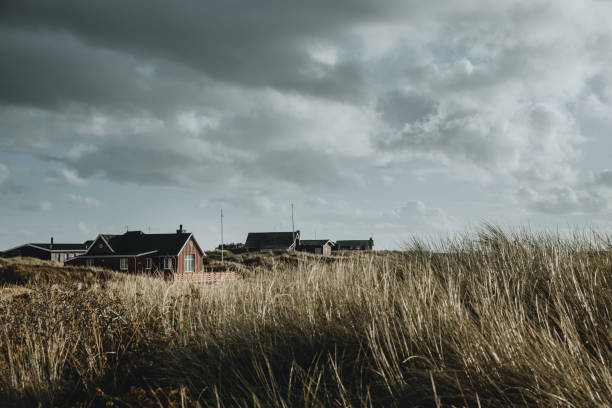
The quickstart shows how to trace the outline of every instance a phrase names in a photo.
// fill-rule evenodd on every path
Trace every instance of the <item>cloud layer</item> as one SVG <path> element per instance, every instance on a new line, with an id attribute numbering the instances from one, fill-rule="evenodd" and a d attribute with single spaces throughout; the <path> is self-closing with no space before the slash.
<path id="1" fill-rule="evenodd" d="M 195 1 L 176 6 L 163 1 L 42 1 L 4 1 L 0 14 L 0 152 L 26 152 L 52 168 L 41 179 L 48 184 L 90 189 L 96 180 L 141 186 L 176 187 L 190 191 L 207 191 L 207 203 L 231 202 L 239 208 L 249 196 L 257 208 L 270 215 L 287 194 L 303 199 L 341 195 L 355 209 L 371 198 L 368 191 L 381 183 L 393 191 L 404 188 L 407 196 L 393 200 L 378 196 L 382 213 L 435 221 L 423 225 L 454 226 L 450 208 L 432 210 L 420 204 L 437 194 L 435 186 L 421 187 L 415 197 L 406 183 L 436 175 L 498 194 L 508 207 L 535 214 L 608 214 L 611 182 L 604 163 L 584 159 L 596 155 L 612 129 L 612 54 L 611 3 L 602 1 L 566 2 L 549 1 L 382 2 L 354 1 L 288 3 L 268 1 L 253 3 Z M 0 193 L 17 190 L 7 166 L 0 164 Z M 96 207 L 87 195 L 71 199 L 74 205 Z M 461 195 L 458 186 L 448 194 Z"/>

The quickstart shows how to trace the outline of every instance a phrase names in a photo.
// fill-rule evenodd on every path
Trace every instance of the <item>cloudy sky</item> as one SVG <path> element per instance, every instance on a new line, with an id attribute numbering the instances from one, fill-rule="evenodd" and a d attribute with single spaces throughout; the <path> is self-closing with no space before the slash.
<path id="1" fill-rule="evenodd" d="M 377 248 L 399 248 L 411 235 L 444 236 L 467 230 L 485 221 L 535 229 L 612 228 L 612 33 L 610 1 L 370 1 L 195 1 L 173 2 L 157 0 L 51 1 L 3 0 L 0 9 L 0 250 L 30 241 L 83 241 L 101 233 L 121 233 L 125 228 L 167 233 L 183 223 L 207 249 L 219 243 L 219 209 L 224 207 L 226 241 L 244 241 L 247 231 L 283 231 L 291 228 L 290 202 L 294 202 L 296 226 L 305 238 L 349 239 L 374 237 Z"/>

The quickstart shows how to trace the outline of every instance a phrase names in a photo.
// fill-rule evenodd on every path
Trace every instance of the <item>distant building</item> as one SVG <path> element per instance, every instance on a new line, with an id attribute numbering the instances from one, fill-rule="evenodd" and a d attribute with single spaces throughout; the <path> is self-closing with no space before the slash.
<path id="1" fill-rule="evenodd" d="M 331 240 L 327 239 L 321 240 L 300 240 L 298 248 L 299 251 L 308 252 L 318 254 L 327 255 L 331 255 L 332 249 L 335 244 Z"/>
<path id="2" fill-rule="evenodd" d="M 64 262 L 86 252 L 88 247 L 87 243 L 55 243 L 52 237 L 49 243 L 29 243 L 13 248 L 1 253 L 1 256 L 6 258 L 15 257 L 31 257 L 43 260 L 51 260 L 59 262 Z"/>
<path id="3" fill-rule="evenodd" d="M 176 233 L 156 234 L 146 234 L 141 231 L 129 231 L 121 235 L 100 234 L 89 248 L 87 252 L 66 262 L 66 265 L 96 266 L 131 273 L 145 273 L 160 272 L 169 277 L 173 277 L 178 279 L 199 280 L 203 273 L 203 259 L 205 255 L 193 235 L 184 231 L 181 225 Z"/>
<path id="4" fill-rule="evenodd" d="M 299 246 L 300 238 L 300 233 L 299 230 L 294 232 L 264 232 L 248 233 L 245 245 L 248 251 L 282 250 L 293 251 Z"/>
<path id="5" fill-rule="evenodd" d="M 361 251 L 369 250 L 373 250 L 374 242 L 372 238 L 368 240 L 340 240 L 336 241 L 336 245 L 333 249 L 338 251 L 343 250 L 363 250 Z"/>

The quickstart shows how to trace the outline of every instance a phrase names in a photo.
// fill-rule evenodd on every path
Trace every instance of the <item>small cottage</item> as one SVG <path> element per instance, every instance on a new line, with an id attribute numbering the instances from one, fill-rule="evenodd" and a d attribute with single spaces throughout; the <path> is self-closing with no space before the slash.
<path id="1" fill-rule="evenodd" d="M 300 233 L 299 230 L 294 232 L 264 232 L 248 233 L 245 245 L 248 251 L 280 250 L 293 251 L 299 246 L 300 238 Z"/>
<path id="2" fill-rule="evenodd" d="M 362 251 L 373 250 L 374 242 L 372 237 L 368 240 L 340 240 L 336 241 L 336 245 L 333 249 L 337 251 L 346 250 Z"/>
<path id="3" fill-rule="evenodd" d="M 312 253 L 317 254 L 327 255 L 331 255 L 332 248 L 335 244 L 331 240 L 327 239 L 321 240 L 300 240 L 298 250 L 300 251 Z"/>
<path id="4" fill-rule="evenodd" d="M 2 253 L 1 256 L 6 258 L 17 257 L 31 257 L 43 260 L 50 260 L 60 262 L 64 262 L 85 253 L 88 247 L 87 242 L 83 243 L 54 243 L 54 239 L 51 237 L 50 242 L 44 243 L 27 243 L 8 250 Z"/>

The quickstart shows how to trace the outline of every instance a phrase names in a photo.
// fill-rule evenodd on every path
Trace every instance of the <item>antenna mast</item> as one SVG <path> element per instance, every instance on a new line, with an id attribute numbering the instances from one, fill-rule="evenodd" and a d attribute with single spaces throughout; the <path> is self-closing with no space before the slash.
<path id="1" fill-rule="evenodd" d="M 224 261 L 224 246 L 223 227 L 223 212 L 222 207 L 220 212 L 221 230 L 221 258 L 222 264 Z"/>
<path id="2" fill-rule="evenodd" d="M 292 231 L 292 236 L 295 241 L 295 236 L 294 219 L 294 206 L 292 202 L 291 203 L 291 213 Z"/>

